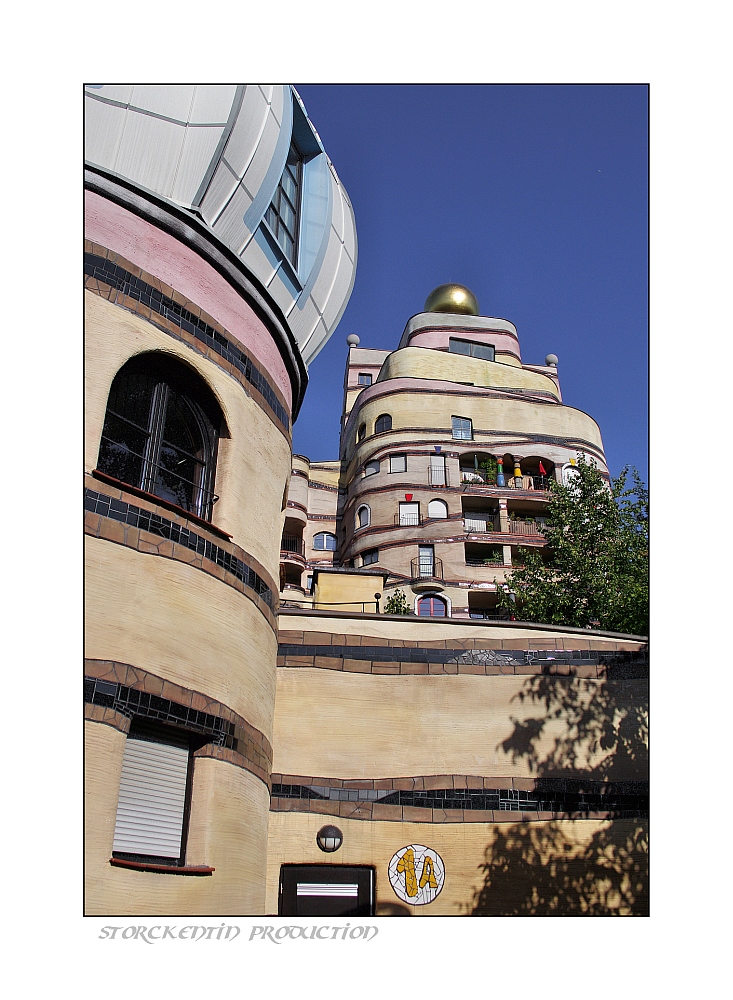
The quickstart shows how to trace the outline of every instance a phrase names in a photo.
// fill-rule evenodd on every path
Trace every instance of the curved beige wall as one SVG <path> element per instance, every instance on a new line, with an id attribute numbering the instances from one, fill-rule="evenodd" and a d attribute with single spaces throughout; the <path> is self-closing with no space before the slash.
<path id="1" fill-rule="evenodd" d="M 539 707 L 529 699 L 523 702 L 519 696 L 527 690 L 528 676 L 414 675 L 381 676 L 313 668 L 278 668 L 274 742 L 273 772 L 353 779 L 456 773 L 489 777 L 534 777 L 524 758 L 518 763 L 500 746 L 515 730 L 514 720 L 536 718 Z M 575 678 L 562 680 L 575 691 L 580 702 L 587 700 L 599 683 L 616 688 L 619 703 L 645 692 L 647 681 L 599 681 Z M 582 747 L 578 749 L 578 768 L 566 776 L 593 776 L 609 751 Z M 551 751 L 555 738 L 566 732 L 566 723 L 561 719 L 546 724 L 537 752 L 541 757 Z M 633 780 L 638 777 L 634 762 L 614 759 L 614 780 Z"/>
<path id="2" fill-rule="evenodd" d="M 492 859 L 495 841 L 514 845 L 515 876 L 502 882 L 502 890 L 491 912 L 510 914 L 514 911 L 531 915 L 535 885 L 545 885 L 545 898 L 551 899 L 554 869 L 569 871 L 571 885 L 581 887 L 568 893 L 577 901 L 577 913 L 582 916 L 584 907 L 612 916 L 648 913 L 647 856 L 643 848 L 629 849 L 629 844 L 643 842 L 648 820 L 585 820 L 502 824 L 488 823 L 433 824 L 402 822 L 369 822 L 338 818 L 334 820 L 343 833 L 343 845 L 335 855 L 324 855 L 315 844 L 316 832 L 333 818 L 324 815 L 275 811 L 270 817 L 266 913 L 277 914 L 278 885 L 281 863 L 315 864 L 329 862 L 346 865 L 373 865 L 376 870 L 377 916 L 383 904 L 407 905 L 392 891 L 388 875 L 388 864 L 395 852 L 410 844 L 424 844 L 439 853 L 445 865 L 444 887 L 432 904 L 406 907 L 413 916 L 464 916 L 471 913 L 484 882 L 483 865 Z M 629 873 L 618 879 L 624 893 L 613 892 L 610 872 L 623 868 Z M 609 845 L 607 858 L 593 843 L 594 838 Z M 381 933 L 386 924 L 379 923 Z"/>
<path id="3" fill-rule="evenodd" d="M 103 539 L 87 537 L 85 549 L 86 625 L 85 655 L 89 658 L 119 661 L 137 666 L 220 701 L 245 718 L 271 741 L 275 685 L 276 635 L 255 604 L 237 590 L 201 570 L 175 560 L 140 552 Z"/>
<path id="4" fill-rule="evenodd" d="M 277 581 L 283 492 L 290 478 L 291 460 L 290 444 L 266 413 L 246 392 L 242 385 L 213 362 L 138 316 L 110 303 L 94 293 L 86 292 L 85 418 L 85 471 L 90 472 L 96 466 L 109 389 L 117 372 L 127 360 L 139 353 L 158 350 L 179 358 L 199 373 L 220 403 L 230 436 L 219 441 L 215 486 L 215 491 L 220 498 L 214 508 L 214 524 L 233 536 L 232 540 L 254 556 Z"/>
<path id="5" fill-rule="evenodd" d="M 106 725 L 89 722 L 85 723 L 85 758 L 86 834 L 85 839 L 86 915 L 197 915 L 216 916 L 262 914 L 265 902 L 266 832 L 270 799 L 267 788 L 260 780 L 241 768 L 207 758 L 195 759 L 186 861 L 190 865 L 209 865 L 216 869 L 211 876 L 193 877 L 128 870 L 110 865 L 125 735 Z"/>
<path id="6" fill-rule="evenodd" d="M 384 363 L 379 375 L 378 384 L 397 378 L 413 378 L 437 380 L 441 382 L 473 382 L 476 386 L 491 387 L 520 388 L 551 393 L 557 399 L 558 393 L 556 385 L 549 377 L 523 369 L 515 364 L 506 364 L 473 358 L 448 352 L 415 347 L 407 347 L 391 354 Z M 442 386 L 437 386 L 439 392 Z"/>

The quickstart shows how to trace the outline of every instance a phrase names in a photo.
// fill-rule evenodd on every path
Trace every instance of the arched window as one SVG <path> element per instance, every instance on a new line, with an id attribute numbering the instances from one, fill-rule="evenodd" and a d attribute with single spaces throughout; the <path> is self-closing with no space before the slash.
<path id="1" fill-rule="evenodd" d="M 442 598 L 434 594 L 428 594 L 419 599 L 417 603 L 417 610 L 418 616 L 427 617 L 447 617 L 446 603 Z"/>
<path id="2" fill-rule="evenodd" d="M 357 436 L 357 442 L 361 442 L 366 435 L 366 424 L 361 424 L 358 429 Z"/>
<path id="3" fill-rule="evenodd" d="M 380 471 L 380 460 L 371 460 L 365 464 L 364 469 L 364 476 L 367 476 L 379 473 Z"/>
<path id="4" fill-rule="evenodd" d="M 377 419 L 375 423 L 375 433 L 382 433 L 391 430 L 392 426 L 392 417 L 388 414 L 382 414 Z"/>
<path id="5" fill-rule="evenodd" d="M 117 374 L 110 388 L 97 465 L 98 469 L 119 480 L 151 493 L 201 517 L 210 520 L 215 497 L 214 492 L 215 467 L 218 439 L 223 422 L 221 412 L 212 394 L 200 378 L 184 364 L 168 356 L 148 353 L 132 358 Z"/>
<path id="6" fill-rule="evenodd" d="M 368 526 L 370 523 L 370 508 L 366 505 L 361 505 L 356 512 L 356 524 L 357 528 L 362 528 Z"/>
<path id="7" fill-rule="evenodd" d="M 448 509 L 447 504 L 442 500 L 436 499 L 429 502 L 428 507 L 428 518 L 448 518 Z"/>
<path id="8" fill-rule="evenodd" d="M 327 532 L 322 532 L 315 535 L 313 539 L 313 548 L 316 550 L 322 550 L 335 551 L 337 547 L 337 539 L 335 535 Z"/>

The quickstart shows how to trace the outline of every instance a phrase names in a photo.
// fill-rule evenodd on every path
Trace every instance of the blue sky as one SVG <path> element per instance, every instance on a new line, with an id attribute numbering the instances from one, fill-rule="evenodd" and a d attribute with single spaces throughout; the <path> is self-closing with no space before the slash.
<path id="1" fill-rule="evenodd" d="M 294 428 L 294 450 L 314 460 L 336 459 L 347 334 L 357 333 L 363 347 L 395 349 L 408 318 L 421 311 L 429 291 L 450 280 L 466 284 L 478 297 L 481 314 L 509 319 L 517 326 L 524 362 L 541 364 L 548 353 L 557 354 L 564 402 L 589 413 L 600 425 L 611 474 L 616 475 L 625 463 L 635 465 L 647 480 L 647 212 L 647 88 L 642 86 L 480 86 L 295 85 L 354 206 L 359 252 L 354 291 L 337 330 L 311 366 L 307 397 Z"/>

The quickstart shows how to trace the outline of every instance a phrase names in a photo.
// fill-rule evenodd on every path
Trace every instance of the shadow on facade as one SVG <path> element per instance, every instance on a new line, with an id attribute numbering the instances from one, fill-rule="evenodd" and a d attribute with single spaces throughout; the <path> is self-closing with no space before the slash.
<path id="1" fill-rule="evenodd" d="M 484 863 L 480 867 L 483 883 L 467 910 L 472 915 L 648 915 L 648 824 L 644 799 L 648 778 L 648 682 L 642 670 L 610 667 L 608 679 L 598 682 L 558 676 L 537 676 L 528 680 L 514 700 L 530 709 L 521 720 L 512 716 L 513 732 L 498 746 L 524 771 L 537 777 L 535 795 L 543 800 L 571 789 L 594 803 L 589 811 L 610 817 L 593 824 L 572 822 L 582 817 L 582 811 L 551 820 L 500 825 L 486 847 Z"/>

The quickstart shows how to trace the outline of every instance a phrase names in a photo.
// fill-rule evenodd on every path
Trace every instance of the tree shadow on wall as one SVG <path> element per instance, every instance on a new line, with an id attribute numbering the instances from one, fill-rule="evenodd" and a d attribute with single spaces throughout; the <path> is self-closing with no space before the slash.
<path id="1" fill-rule="evenodd" d="M 512 717 L 513 731 L 498 747 L 521 769 L 537 778 L 533 797 L 546 803 L 538 808 L 552 811 L 555 819 L 521 823 L 500 825 L 486 848 L 481 871 L 484 880 L 468 910 L 473 915 L 644 915 L 648 913 L 648 822 L 633 815 L 639 812 L 639 795 L 646 792 L 648 777 L 648 685 L 645 666 L 622 663 L 608 666 L 605 680 L 587 680 L 571 676 L 543 675 L 530 677 L 514 700 L 524 708 L 521 718 Z M 587 810 L 611 816 L 594 827 L 566 822 L 570 819 L 582 819 Z M 569 795 L 585 799 L 586 805 L 569 812 Z"/>

